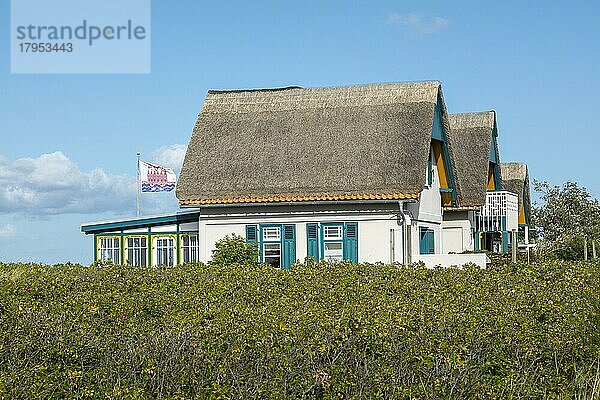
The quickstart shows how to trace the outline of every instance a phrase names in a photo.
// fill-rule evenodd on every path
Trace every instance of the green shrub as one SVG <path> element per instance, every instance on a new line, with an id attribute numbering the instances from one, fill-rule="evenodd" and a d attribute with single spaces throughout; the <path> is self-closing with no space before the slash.
<path id="1" fill-rule="evenodd" d="M 246 243 L 245 238 L 235 234 L 230 235 L 232 236 L 227 235 L 222 239 L 216 242 L 216 248 L 213 252 L 212 259 L 212 263 L 222 265 L 232 265 L 236 264 L 255 265 L 258 263 L 258 259 L 259 253 L 257 243 Z"/>
<path id="2" fill-rule="evenodd" d="M 555 241 L 551 242 L 547 241 L 541 241 L 539 245 L 539 252 L 547 258 L 560 260 L 571 261 L 584 260 L 584 241 L 583 237 L 567 237 L 560 241 Z"/>
<path id="3" fill-rule="evenodd" d="M 545 264 L 498 264 L 486 269 L 430 269 L 379 264 L 317 263 L 308 268 L 296 265 L 289 271 L 260 266 L 187 265 L 176 268 L 142 268 L 115 266 L 87 267 L 73 265 L 0 264 L 0 398 L 326 398 L 473 398 L 477 399 L 556 398 L 591 398 L 599 386 L 600 303 L 600 262 L 572 263 L 558 261 Z"/>

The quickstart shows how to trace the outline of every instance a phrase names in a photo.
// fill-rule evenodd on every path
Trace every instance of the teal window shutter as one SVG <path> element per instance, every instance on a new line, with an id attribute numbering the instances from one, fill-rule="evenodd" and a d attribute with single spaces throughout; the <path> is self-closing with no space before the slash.
<path id="1" fill-rule="evenodd" d="M 246 225 L 245 229 L 246 231 L 246 242 L 249 243 L 256 243 L 258 240 L 258 230 L 256 225 Z"/>
<path id="2" fill-rule="evenodd" d="M 419 229 L 420 237 L 420 254 L 435 254 L 435 244 L 434 231 L 431 229 L 422 227 Z"/>
<path id="3" fill-rule="evenodd" d="M 435 254 L 435 243 L 434 232 L 432 229 L 428 229 L 428 231 L 429 241 L 428 239 L 429 249 L 428 247 L 429 253 L 427 254 Z"/>
<path id="4" fill-rule="evenodd" d="M 344 229 L 344 245 L 343 243 L 344 259 L 349 260 L 356 264 L 358 263 L 358 223 L 354 222 L 346 222 Z"/>
<path id="5" fill-rule="evenodd" d="M 282 228 L 283 233 L 282 238 L 283 246 L 283 268 L 288 269 L 290 268 L 292 264 L 296 262 L 296 242 L 295 225 L 283 225 Z"/>
<path id="6" fill-rule="evenodd" d="M 306 225 L 307 233 L 307 256 L 312 257 L 315 261 L 319 261 L 319 257 L 318 234 L 318 224 L 314 223 L 309 223 Z"/>

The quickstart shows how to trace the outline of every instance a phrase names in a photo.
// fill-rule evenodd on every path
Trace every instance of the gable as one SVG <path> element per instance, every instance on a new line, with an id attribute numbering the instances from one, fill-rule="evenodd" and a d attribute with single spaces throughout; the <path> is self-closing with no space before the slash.
<path id="1" fill-rule="evenodd" d="M 442 198 L 442 205 L 449 206 L 457 205 L 457 190 L 453 172 L 452 162 L 448 148 L 447 137 L 444 126 L 443 119 L 443 101 L 440 96 L 436 105 L 434 115 L 431 137 L 432 138 L 431 145 L 433 153 L 434 161 L 437 170 L 440 183 L 440 190 Z"/>
<path id="2" fill-rule="evenodd" d="M 453 154 L 453 164 L 456 176 L 460 184 L 461 206 L 470 207 L 478 207 L 484 205 L 486 200 L 486 190 L 497 190 L 501 187 L 499 169 L 493 160 L 499 160 L 497 141 L 496 117 L 494 111 L 456 114 L 449 115 L 451 129 L 448 136 L 448 144 Z"/>

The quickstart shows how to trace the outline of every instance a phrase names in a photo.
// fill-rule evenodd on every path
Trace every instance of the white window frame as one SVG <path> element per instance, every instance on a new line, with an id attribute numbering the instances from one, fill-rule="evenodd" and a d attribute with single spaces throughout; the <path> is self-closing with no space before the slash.
<path id="1" fill-rule="evenodd" d="M 135 235 L 131 236 L 125 236 L 126 245 L 125 250 L 126 258 L 127 262 L 134 266 L 139 266 L 144 267 L 148 265 L 148 236 L 140 236 Z M 140 239 L 140 245 L 138 246 L 135 245 L 135 239 Z M 129 254 L 130 250 L 132 253 L 132 259 L 130 259 Z M 145 245 L 142 247 L 142 241 L 145 241 Z M 142 259 L 144 259 L 144 263 L 140 263 Z M 136 262 L 136 259 L 139 259 L 139 263 Z M 132 244 L 130 246 L 130 239 Z"/>
<path id="2" fill-rule="evenodd" d="M 175 266 L 176 259 L 175 258 L 175 237 L 171 235 L 159 235 L 153 237 L 153 264 L 156 266 L 167 266 L 171 267 Z M 165 263 L 159 262 L 159 258 L 163 258 L 166 254 L 167 259 Z M 162 241 L 167 241 L 167 243 L 162 243 Z"/>
<path id="3" fill-rule="evenodd" d="M 191 263 L 199 261 L 199 234 L 182 234 L 180 238 L 181 250 L 180 257 L 181 263 Z M 184 244 L 184 239 L 188 239 L 188 245 Z M 192 238 L 195 240 L 196 244 L 191 244 Z M 186 250 L 188 253 L 188 258 L 186 261 Z"/>
<path id="4" fill-rule="evenodd" d="M 330 225 L 323 225 L 322 229 L 323 237 L 323 259 L 327 261 L 343 261 L 344 257 L 344 241 L 343 237 L 344 233 L 344 225 L 335 223 Z M 338 250 L 332 251 L 328 250 L 327 246 L 332 244 L 339 245 L 340 249 L 339 252 L 342 253 L 338 255 Z M 334 257 L 331 253 L 336 254 Z"/>
<path id="5" fill-rule="evenodd" d="M 325 226 L 323 227 L 323 231 L 324 241 L 342 241 L 343 239 L 343 226 L 338 225 L 334 225 L 332 226 Z M 330 233 L 330 231 L 336 231 L 336 233 L 334 234 Z"/>
<path id="6" fill-rule="evenodd" d="M 120 242 L 120 237 L 111 236 L 98 237 L 98 259 L 103 262 L 109 260 L 115 264 L 120 264 L 121 253 Z M 106 244 L 110 244 L 107 247 Z M 108 255 L 108 257 L 105 256 Z"/>
<path id="7" fill-rule="evenodd" d="M 281 227 L 276 227 L 270 226 L 272 227 L 264 227 L 263 230 L 263 235 L 262 240 L 266 242 L 280 242 L 281 240 Z"/>
<path id="8" fill-rule="evenodd" d="M 267 242 L 263 243 L 263 250 L 262 254 L 263 262 L 267 263 L 268 264 L 266 261 L 267 258 L 277 258 L 274 256 L 268 256 L 266 255 L 267 247 L 277 246 L 278 248 L 279 253 L 278 257 L 279 261 L 278 265 L 273 265 L 277 268 L 281 268 L 282 262 L 283 261 L 282 256 L 282 246 L 281 242 L 277 242 L 273 241 L 271 242 Z M 274 264 L 269 264 L 272 265 Z"/>
<path id="9" fill-rule="evenodd" d="M 329 261 L 343 261 L 343 241 L 324 241 L 323 244 L 324 245 L 323 252 L 323 256 L 324 260 Z M 327 249 L 328 245 L 339 245 L 339 253 L 338 255 L 338 250 L 333 251 Z M 328 252 L 329 250 L 329 254 L 328 256 Z M 331 255 L 334 254 L 336 255 Z"/>

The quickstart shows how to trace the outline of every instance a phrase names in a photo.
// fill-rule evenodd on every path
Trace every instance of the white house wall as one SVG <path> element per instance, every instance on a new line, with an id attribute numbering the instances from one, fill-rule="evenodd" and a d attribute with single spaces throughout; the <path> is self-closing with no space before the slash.
<path id="1" fill-rule="evenodd" d="M 471 217 L 472 211 L 448 211 L 444 213 L 442 226 L 443 230 L 443 244 L 442 251 L 444 254 L 453 253 L 460 253 L 466 251 L 471 251 L 474 249 L 474 245 L 472 219 Z"/>
<path id="2" fill-rule="evenodd" d="M 175 232 L 177 229 L 177 225 L 175 224 L 171 224 L 173 225 L 166 225 L 152 226 L 151 228 L 151 232 L 154 233 L 173 232 Z"/>
<path id="3" fill-rule="evenodd" d="M 442 249 L 442 228 L 441 230 L 443 210 L 441 204 L 440 184 L 437 166 L 433 163 L 433 175 L 432 184 L 428 186 L 422 191 L 418 202 L 408 205 L 408 212 L 412 220 L 411 233 L 411 254 L 415 255 L 420 253 L 420 243 L 419 228 L 424 227 L 434 230 L 435 246 L 435 254 L 441 253 Z"/>
<path id="4" fill-rule="evenodd" d="M 393 202 L 382 204 L 362 204 L 328 206 L 324 205 L 264 206 L 260 207 L 214 208 L 202 209 L 199 219 L 200 251 L 200 260 L 206 262 L 210 260 L 217 241 L 234 233 L 245 238 L 245 226 L 251 224 L 294 224 L 296 228 L 296 259 L 302 261 L 307 255 L 306 223 L 351 222 L 358 222 L 358 262 L 402 262 L 403 258 L 402 236 L 402 223 L 399 217 L 399 204 Z M 390 230 L 395 230 L 394 241 L 390 243 Z M 394 249 L 394 260 L 390 260 L 392 245 Z"/>
<path id="5" fill-rule="evenodd" d="M 199 223 L 197 222 L 191 222 L 187 223 L 183 223 L 179 224 L 179 229 L 180 231 L 184 231 L 197 232 L 199 228 Z"/>

